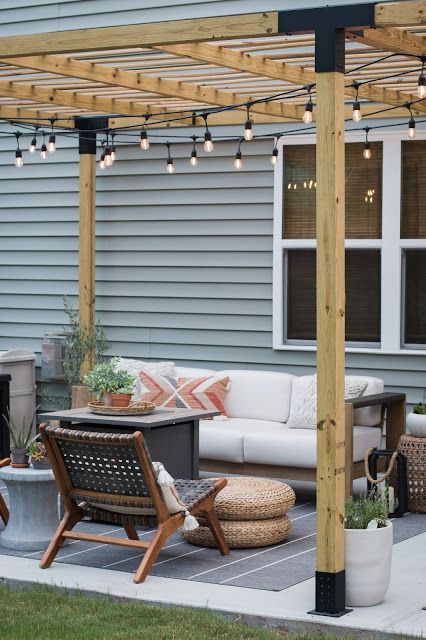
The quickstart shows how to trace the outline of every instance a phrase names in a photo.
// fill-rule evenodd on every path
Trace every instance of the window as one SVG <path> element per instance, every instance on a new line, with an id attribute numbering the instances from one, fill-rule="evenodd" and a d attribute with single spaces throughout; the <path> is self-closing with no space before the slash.
<path id="1" fill-rule="evenodd" d="M 382 141 L 377 134 L 371 144 L 371 160 L 363 159 L 363 137 L 361 133 L 347 133 L 345 152 L 346 228 L 345 276 L 346 282 L 346 341 L 349 350 L 369 349 L 395 353 L 406 350 L 426 352 L 426 162 L 426 133 L 419 132 L 416 140 L 408 140 L 405 128 L 400 132 L 380 132 Z M 316 163 L 314 139 L 303 135 L 281 139 L 280 161 L 275 168 L 274 283 L 273 345 L 278 349 L 315 349 L 316 329 Z"/>

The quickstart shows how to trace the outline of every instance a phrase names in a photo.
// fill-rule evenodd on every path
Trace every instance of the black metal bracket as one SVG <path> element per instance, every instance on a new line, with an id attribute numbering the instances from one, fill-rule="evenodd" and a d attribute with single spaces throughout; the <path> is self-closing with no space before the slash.
<path id="1" fill-rule="evenodd" d="M 75 126 L 79 133 L 79 154 L 89 154 L 96 155 L 96 139 L 97 131 L 108 129 L 108 118 L 103 116 L 96 117 L 75 117 Z"/>
<path id="2" fill-rule="evenodd" d="M 316 590 L 315 609 L 307 613 L 317 615 L 335 617 L 340 617 L 352 611 L 345 608 L 345 571 L 343 570 L 335 573 L 316 571 Z"/>
<path id="3" fill-rule="evenodd" d="M 315 72 L 337 72 L 344 73 L 345 65 L 345 29 L 352 28 L 359 29 L 373 27 L 375 23 L 374 4 L 333 6 L 310 9 L 301 9 L 278 12 L 278 32 L 285 34 L 315 32 Z"/>

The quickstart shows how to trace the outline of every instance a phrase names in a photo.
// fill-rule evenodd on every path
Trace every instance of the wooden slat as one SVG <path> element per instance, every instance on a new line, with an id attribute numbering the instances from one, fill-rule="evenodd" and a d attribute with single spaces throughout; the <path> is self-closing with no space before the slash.
<path id="1" fill-rule="evenodd" d="M 194 59 L 225 66 L 233 69 L 246 71 L 268 77 L 280 79 L 304 86 L 316 82 L 315 72 L 294 64 L 290 64 L 270 59 L 264 56 L 253 56 L 244 53 L 232 51 L 222 46 L 206 44 L 191 44 L 159 47 L 160 51 L 165 51 L 180 55 L 186 55 Z M 375 102 L 398 106 L 409 100 L 409 96 L 403 96 L 397 91 L 390 90 L 373 84 L 366 84 L 359 87 L 359 97 Z M 352 97 L 356 97 L 356 91 L 353 87 L 345 86 L 345 94 Z M 426 113 L 426 105 L 417 104 L 418 113 Z"/>
<path id="2" fill-rule="evenodd" d="M 96 154 L 80 154 L 80 189 L 79 212 L 79 308 L 80 322 L 83 327 L 89 329 L 94 327 L 95 321 L 95 260 L 96 232 L 95 228 L 96 218 L 95 210 L 96 188 Z M 82 366 L 82 375 L 94 366 L 94 355 L 92 352 Z"/>
<path id="3" fill-rule="evenodd" d="M 379 51 L 383 51 L 420 56 L 426 52 L 426 43 L 425 38 L 400 29 L 392 28 L 378 28 L 376 29 L 368 29 L 361 32 L 352 32 L 348 31 L 346 35 L 349 40 L 359 42 L 375 48 Z"/>
<path id="4" fill-rule="evenodd" d="M 16 122 L 24 122 L 36 125 L 45 126 L 49 125 L 48 118 L 60 118 L 57 124 L 62 128 L 74 128 L 74 118 L 54 112 L 47 112 L 28 108 L 5 105 L 0 105 L 0 119 L 11 120 L 16 120 Z"/>
<path id="5" fill-rule="evenodd" d="M 220 90 L 200 84 L 179 81 L 152 76 L 133 71 L 122 70 L 116 67 L 110 67 L 73 59 L 61 56 L 36 56 L 29 58 L 14 58 L 14 64 L 73 77 L 100 82 L 112 86 L 124 87 L 140 91 L 149 91 L 160 95 L 171 96 L 213 105 L 228 106 L 246 102 L 251 97 L 233 92 Z M 300 119 L 303 114 L 303 108 L 289 104 L 274 102 L 263 104 L 253 105 L 252 112 L 286 118 Z M 101 106 L 110 103 L 110 113 L 128 114 L 130 110 L 135 113 L 131 103 L 103 98 L 97 98 L 97 104 Z M 47 93 L 51 92 L 51 102 L 64 93 L 69 100 L 70 91 L 41 89 Z M 91 104 L 92 96 L 81 95 L 80 105 Z M 143 108 L 139 107 L 138 114 L 155 112 L 154 108 L 147 105 Z M 0 95 L 2 90 L 2 84 L 0 80 Z"/>
<path id="6" fill-rule="evenodd" d="M 108 544 L 133 548 L 146 549 L 148 548 L 150 543 L 139 540 L 132 540 L 125 538 L 116 538 L 109 536 L 104 536 L 93 534 L 84 533 L 79 531 L 66 531 L 62 534 L 64 538 L 69 539 L 95 543 Z"/>
<path id="7" fill-rule="evenodd" d="M 60 31 L 19 36 L 9 36 L 0 38 L 0 57 L 24 56 L 57 53 L 85 52 L 155 46 L 164 44 L 263 36 L 278 33 L 278 12 L 270 12 L 206 18 L 169 21 L 141 24 L 87 29 Z"/>
<path id="8" fill-rule="evenodd" d="M 422 25 L 426 25 L 426 2 L 423 0 L 414 0 L 412 1 L 404 0 L 399 2 L 383 3 L 375 5 L 375 26 L 399 26 Z"/>
<path id="9" fill-rule="evenodd" d="M 345 406 L 344 397 L 345 283 L 344 279 L 345 199 L 345 170 L 343 104 L 344 88 L 344 74 L 329 72 L 318 74 L 317 81 L 318 114 L 317 119 L 317 192 L 316 196 L 317 238 L 317 383 L 318 387 L 317 420 L 317 571 L 336 573 L 344 569 L 344 507 L 345 485 Z"/>

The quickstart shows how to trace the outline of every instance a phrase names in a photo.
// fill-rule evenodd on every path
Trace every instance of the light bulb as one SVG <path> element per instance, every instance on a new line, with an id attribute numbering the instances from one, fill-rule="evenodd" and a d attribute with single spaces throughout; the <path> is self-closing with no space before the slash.
<path id="1" fill-rule="evenodd" d="M 408 134 L 409 138 L 413 139 L 415 136 L 415 130 L 416 124 L 413 118 L 411 119 L 410 120 L 408 126 Z"/>
<path id="2" fill-rule="evenodd" d="M 205 132 L 204 141 L 204 150 L 207 152 L 212 152 L 214 148 L 214 147 L 210 130 Z"/>
<path id="3" fill-rule="evenodd" d="M 170 175 L 171 174 L 173 173 L 175 169 L 174 165 L 173 160 L 172 158 L 168 158 L 167 161 L 167 171 Z"/>
<path id="4" fill-rule="evenodd" d="M 101 169 L 105 169 L 105 153 L 102 153 L 99 163 L 99 168 Z"/>
<path id="5" fill-rule="evenodd" d="M 111 149 L 111 159 L 113 163 L 116 161 L 117 157 L 116 150 L 115 146 L 112 146 Z"/>
<path id="6" fill-rule="evenodd" d="M 240 170 L 241 169 L 243 164 L 242 161 L 242 155 L 241 151 L 237 151 L 234 162 L 234 167 L 236 170 Z"/>
<path id="7" fill-rule="evenodd" d="M 272 164 L 275 165 L 277 164 L 278 158 L 278 149 L 275 145 L 272 151 L 271 159 L 270 159 Z"/>
<path id="8" fill-rule="evenodd" d="M 145 129 L 144 128 L 141 132 L 140 137 L 140 146 L 142 150 L 146 150 L 149 149 L 150 144 L 149 142 L 147 133 Z"/>
<path id="9" fill-rule="evenodd" d="M 111 156 L 111 150 L 108 146 L 105 150 L 105 165 L 108 167 L 112 166 L 113 162 L 113 160 Z"/>
<path id="10" fill-rule="evenodd" d="M 36 149 L 37 142 L 36 137 L 34 137 L 31 142 L 29 149 L 30 154 L 31 153 L 34 153 Z"/>
<path id="11" fill-rule="evenodd" d="M 22 151 L 19 149 L 17 149 L 15 155 L 15 166 L 18 168 L 22 168 L 24 163 L 23 162 Z"/>
<path id="12" fill-rule="evenodd" d="M 371 150 L 370 145 L 367 141 L 364 145 L 363 155 L 364 159 L 368 159 L 367 160 L 371 158 Z"/>
<path id="13" fill-rule="evenodd" d="M 360 104 L 358 100 L 356 100 L 353 104 L 353 108 L 352 117 L 353 121 L 358 122 L 360 121 L 362 117 L 360 108 Z"/>
<path id="14" fill-rule="evenodd" d="M 423 74 L 423 73 L 419 76 L 418 83 L 418 87 L 417 92 L 420 98 L 425 98 L 426 96 L 426 78 Z"/>
<path id="15" fill-rule="evenodd" d="M 253 139 L 253 135 L 252 122 L 250 119 L 247 119 L 245 123 L 244 135 L 244 139 L 247 141 L 251 141 Z"/>
<path id="16" fill-rule="evenodd" d="M 49 138 L 48 147 L 47 147 L 49 152 L 53 154 L 56 150 L 56 140 L 55 135 L 52 134 Z"/>
<path id="17" fill-rule="evenodd" d="M 41 151 L 40 154 L 42 159 L 45 160 L 47 157 L 47 148 L 45 143 L 43 143 L 41 147 Z"/>
<path id="18" fill-rule="evenodd" d="M 305 111 L 303 115 L 303 123 L 308 124 L 312 123 L 313 115 L 312 117 L 313 108 L 313 104 L 310 100 L 306 103 L 305 107 Z"/>
<path id="19" fill-rule="evenodd" d="M 197 151 L 194 149 L 191 153 L 190 162 L 191 166 L 196 166 L 198 161 L 197 155 Z"/>

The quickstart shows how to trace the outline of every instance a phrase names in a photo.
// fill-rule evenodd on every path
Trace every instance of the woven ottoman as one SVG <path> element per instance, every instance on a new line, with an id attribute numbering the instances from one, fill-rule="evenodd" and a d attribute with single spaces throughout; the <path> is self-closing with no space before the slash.
<path id="1" fill-rule="evenodd" d="M 273 480 L 241 477 L 242 478 L 228 478 L 228 484 L 217 496 L 215 502 L 215 509 L 230 548 L 262 547 L 279 543 L 286 539 L 291 529 L 291 523 L 287 513 L 295 503 L 295 494 L 292 488 L 285 484 Z M 188 542 L 199 546 L 216 547 L 214 539 L 203 518 L 197 517 L 201 527 L 189 532 L 180 532 L 184 539 Z"/>

